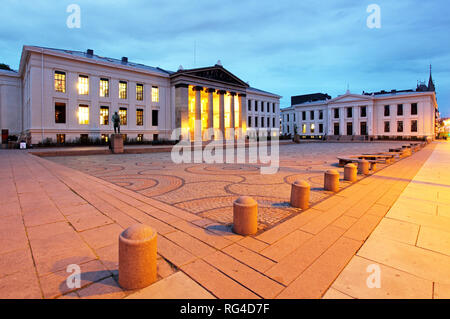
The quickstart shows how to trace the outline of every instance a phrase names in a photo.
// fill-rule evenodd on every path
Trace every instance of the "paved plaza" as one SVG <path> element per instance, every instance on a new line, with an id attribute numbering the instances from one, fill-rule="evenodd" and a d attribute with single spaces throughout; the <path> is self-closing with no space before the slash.
<path id="1" fill-rule="evenodd" d="M 449 170 L 450 162 L 450 143 L 434 142 L 418 152 L 391 165 L 381 165 L 377 172 L 351 185 L 342 181 L 340 193 L 332 194 L 323 190 L 323 172 L 331 168 L 338 169 L 336 157 L 388 150 L 403 143 L 305 143 L 280 146 L 280 171 L 274 175 L 261 175 L 257 165 L 249 164 L 172 164 L 169 153 L 77 156 L 41 158 L 19 150 L 0 150 L 0 219 L 0 298 L 449 298 L 450 258 Z M 158 281 L 147 288 L 136 291 L 123 291 L 118 284 L 118 236 L 124 229 L 136 223 L 145 223 L 158 231 Z M 257 235 L 244 237 L 231 232 L 232 201 L 241 195 L 249 195 L 258 200 L 260 229 Z M 298 179 L 307 180 L 311 185 L 312 207 L 304 211 L 289 207 L 290 183 Z M 68 276 L 67 265 L 78 264 L 82 271 L 81 288 L 69 288 L 65 282 Z M 381 267 L 381 288 L 368 288 L 366 282 L 370 263 Z"/>
<path id="2" fill-rule="evenodd" d="M 73 168 L 144 195 L 185 210 L 207 219 L 212 223 L 217 222 L 224 225 L 232 224 L 232 202 L 242 195 L 252 196 L 259 203 L 259 227 L 261 231 L 275 225 L 298 213 L 298 209 L 290 207 L 289 202 L 292 183 L 297 180 L 306 180 L 311 186 L 311 203 L 316 203 L 334 194 L 323 189 L 323 172 L 329 169 L 337 169 L 337 156 L 343 156 L 375 152 L 388 151 L 389 148 L 401 146 L 403 142 L 393 143 L 312 143 L 280 145 L 280 168 L 277 174 L 264 175 L 260 173 L 259 164 L 174 164 L 169 153 L 111 155 L 52 157 L 47 158 L 57 163 Z M 351 184 L 342 180 L 341 187 L 346 188 Z M 342 175 L 344 169 L 339 169 Z"/>

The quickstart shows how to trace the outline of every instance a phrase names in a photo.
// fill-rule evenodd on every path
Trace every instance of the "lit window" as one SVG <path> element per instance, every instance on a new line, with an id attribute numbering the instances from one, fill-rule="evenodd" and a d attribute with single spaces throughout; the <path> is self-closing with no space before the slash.
<path id="1" fill-rule="evenodd" d="M 66 89 L 66 76 L 65 72 L 57 71 L 55 71 L 54 78 L 55 91 L 65 93 Z"/>
<path id="2" fill-rule="evenodd" d="M 310 132 L 313 133 L 315 132 L 315 124 L 311 124 L 310 127 Z"/>
<path id="3" fill-rule="evenodd" d="M 127 99 L 127 82 L 123 81 L 120 81 L 119 84 L 119 98 L 122 99 Z"/>
<path id="4" fill-rule="evenodd" d="M 101 134 L 101 141 L 105 143 L 108 143 L 109 139 L 108 135 L 106 134 Z"/>
<path id="5" fill-rule="evenodd" d="M 86 105 L 79 105 L 78 110 L 78 123 L 84 125 L 89 124 L 89 107 Z"/>
<path id="6" fill-rule="evenodd" d="M 120 125 L 127 125 L 127 108 L 121 108 L 119 109 Z"/>
<path id="7" fill-rule="evenodd" d="M 109 107 L 105 106 L 102 106 L 100 109 L 100 125 L 109 125 Z"/>
<path id="8" fill-rule="evenodd" d="M 305 134 L 306 134 L 306 124 L 302 124 L 302 133 Z"/>
<path id="9" fill-rule="evenodd" d="M 156 86 L 152 86 L 152 102 L 159 102 L 159 88 Z"/>
<path id="10" fill-rule="evenodd" d="M 65 134 L 56 134 L 56 140 L 57 144 L 64 144 L 65 142 Z"/>
<path id="11" fill-rule="evenodd" d="M 136 112 L 136 125 L 138 126 L 142 126 L 144 121 L 143 118 L 143 111 L 144 113 L 143 109 L 137 109 Z"/>
<path id="12" fill-rule="evenodd" d="M 144 97 L 144 89 L 142 84 L 136 84 L 136 100 L 142 101 Z"/>
<path id="13" fill-rule="evenodd" d="M 138 134 L 137 137 L 137 142 L 143 142 L 143 134 Z"/>
<path id="14" fill-rule="evenodd" d="M 100 81 L 100 91 L 99 93 L 100 97 L 109 97 L 109 80 L 104 78 L 101 78 Z"/>
<path id="15" fill-rule="evenodd" d="M 78 94 L 81 95 L 88 95 L 89 93 L 89 76 L 79 75 L 78 82 Z"/>

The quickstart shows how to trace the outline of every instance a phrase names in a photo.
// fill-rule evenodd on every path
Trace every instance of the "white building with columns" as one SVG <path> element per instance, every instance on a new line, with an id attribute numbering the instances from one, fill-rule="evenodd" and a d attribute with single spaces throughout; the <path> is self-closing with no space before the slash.
<path id="1" fill-rule="evenodd" d="M 183 70 L 181 66 L 177 73 L 155 67 L 129 62 L 127 56 L 120 59 L 102 57 L 89 50 L 84 52 L 31 46 L 24 46 L 18 71 L 0 70 L 0 126 L 3 144 L 9 135 L 16 135 L 34 144 L 47 140 L 60 143 L 78 139 L 106 139 L 113 131 L 111 116 L 117 111 L 121 120 L 121 133 L 132 139 L 141 140 L 170 139 L 173 131 L 177 128 L 185 128 L 191 132 L 190 138 L 194 138 L 195 119 L 201 119 L 202 132 L 211 127 L 226 133 L 229 128 L 242 128 L 245 132 L 247 127 L 266 128 L 270 131 L 279 132 L 279 95 L 252 88 L 227 70 L 219 63 L 210 67 Z"/>
<path id="2" fill-rule="evenodd" d="M 383 91 L 371 93 L 353 94 L 348 91 L 343 95 L 333 98 L 328 95 L 320 93 L 292 97 L 292 106 L 281 110 L 282 118 L 282 134 L 294 134 L 295 128 L 302 139 L 320 139 L 348 141 L 353 140 L 386 139 L 421 139 L 429 137 L 435 139 L 436 129 L 436 118 L 438 110 L 434 85 L 430 74 L 429 85 L 419 84 L 416 90 L 407 90 L 399 91 L 393 90 L 389 92 Z"/>

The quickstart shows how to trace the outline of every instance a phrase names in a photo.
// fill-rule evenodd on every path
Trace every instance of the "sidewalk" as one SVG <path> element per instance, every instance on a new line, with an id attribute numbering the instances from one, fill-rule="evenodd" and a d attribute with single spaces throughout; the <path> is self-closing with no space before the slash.
<path id="1" fill-rule="evenodd" d="M 438 162 L 443 171 L 448 163 L 449 149 L 447 144 L 434 143 L 408 158 L 404 159 L 353 185 L 279 225 L 255 237 L 244 237 L 231 233 L 230 229 L 218 224 L 210 224 L 203 218 L 180 209 L 83 173 L 20 151 L 0 151 L 0 201 L 2 205 L 0 212 L 0 298 L 122 298 L 127 297 L 154 298 L 289 298 L 321 298 L 362 246 L 359 255 L 370 241 L 364 242 L 390 209 L 426 161 L 425 169 L 433 164 L 433 172 Z M 122 230 L 137 222 L 148 224 L 158 230 L 158 282 L 138 292 L 123 291 L 117 284 L 118 236 Z M 67 288 L 65 281 L 68 275 L 65 268 L 71 264 L 79 264 L 83 273 L 81 289 L 74 291 Z M 448 187 L 441 181 L 433 186 L 438 194 L 447 194 L 442 188 Z M 443 231 L 446 211 L 442 210 L 442 220 L 436 221 Z M 427 247 L 434 245 L 428 235 L 423 241 Z M 433 173 L 433 177 L 445 180 L 444 173 Z M 440 161 L 445 153 L 446 163 Z"/>
<path id="2" fill-rule="evenodd" d="M 324 298 L 450 298 L 450 143 L 441 142 L 436 144 L 436 148 L 432 154 L 413 179 L 365 243 L 326 293 Z M 366 271 L 368 266 L 373 264 L 380 265 L 381 288 L 368 288 L 366 281 L 370 273 Z"/>

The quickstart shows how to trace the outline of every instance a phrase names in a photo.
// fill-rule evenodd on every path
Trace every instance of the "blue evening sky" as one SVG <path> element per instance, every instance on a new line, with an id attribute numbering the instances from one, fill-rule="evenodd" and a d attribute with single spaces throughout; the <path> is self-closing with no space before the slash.
<path id="1" fill-rule="evenodd" d="M 289 106 L 291 95 L 321 92 L 335 96 L 345 93 L 348 84 L 351 92 L 415 88 L 418 80 L 428 81 L 429 64 L 433 64 L 433 76 L 436 85 L 438 102 L 442 116 L 450 116 L 450 40 L 450 2 L 446 0 L 316 0 L 275 1 L 257 0 L 223 1 L 209 0 L 138 0 L 132 1 L 78 0 L 3 0 L 0 15 L 0 62 L 17 69 L 23 44 L 84 51 L 90 47 L 98 55 L 119 58 L 126 55 L 131 61 L 176 71 L 181 63 L 185 69 L 213 65 L 220 59 L 224 67 L 254 87 L 282 95 L 281 107 Z M 72 3 L 81 6 L 81 29 L 66 27 L 67 6 Z M 369 29 L 366 24 L 367 8 L 371 4 L 378 4 L 381 9 L 381 29 Z"/>

